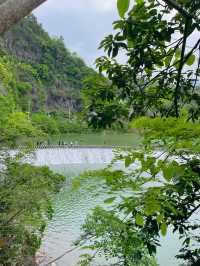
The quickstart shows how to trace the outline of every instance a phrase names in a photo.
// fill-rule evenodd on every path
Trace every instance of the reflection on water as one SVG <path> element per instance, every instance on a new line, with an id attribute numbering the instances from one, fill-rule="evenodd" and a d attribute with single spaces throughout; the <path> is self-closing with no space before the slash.
<path id="1" fill-rule="evenodd" d="M 82 164 L 48 165 L 55 171 L 64 174 L 67 176 L 66 184 L 57 196 L 56 196 L 54 204 L 55 214 L 53 219 L 49 224 L 45 232 L 41 251 L 48 255 L 49 258 L 53 259 L 64 253 L 67 250 L 71 249 L 71 245 L 78 237 L 80 233 L 80 228 L 87 214 L 89 214 L 92 208 L 99 204 L 103 204 L 105 196 L 101 191 L 101 180 L 89 180 L 90 184 L 98 182 L 98 189 L 94 189 L 88 188 L 87 179 L 79 190 L 73 190 L 70 186 L 72 178 L 85 170 L 92 169 L 103 168 L 105 164 L 96 164 L 80 163 Z M 177 252 L 179 244 L 178 239 L 173 234 L 169 234 L 166 238 L 162 239 L 162 246 L 159 250 L 158 255 L 158 261 L 161 266 L 176 266 L 179 264 L 174 258 L 174 256 Z M 57 266 L 75 266 L 78 260 L 81 251 L 75 251 L 68 254 L 57 262 Z"/>

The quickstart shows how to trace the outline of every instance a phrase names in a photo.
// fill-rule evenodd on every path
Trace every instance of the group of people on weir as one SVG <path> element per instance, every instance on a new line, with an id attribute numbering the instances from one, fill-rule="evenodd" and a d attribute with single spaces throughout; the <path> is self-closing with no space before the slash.
<path id="1" fill-rule="evenodd" d="M 51 143 L 49 139 L 46 141 L 37 141 L 36 145 L 37 147 L 48 146 L 54 145 L 63 146 L 67 146 L 71 147 L 80 145 L 78 143 L 78 141 L 72 142 L 72 141 L 69 143 L 64 142 L 63 140 L 59 140 L 58 143 Z"/>

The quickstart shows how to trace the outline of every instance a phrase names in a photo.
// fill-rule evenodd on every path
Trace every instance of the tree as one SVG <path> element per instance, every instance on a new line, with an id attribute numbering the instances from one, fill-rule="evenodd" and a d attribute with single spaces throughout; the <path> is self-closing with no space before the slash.
<path id="1" fill-rule="evenodd" d="M 137 1 L 125 18 L 125 11 L 127 11 L 128 5 L 125 6 L 118 1 L 119 8 L 122 6 L 121 19 L 114 22 L 114 29 L 117 31 L 115 35 L 110 35 L 103 40 L 100 46 L 107 52 L 108 57 L 101 57 L 96 61 L 100 71 L 105 71 L 109 78 L 118 89 L 117 97 L 121 98 L 126 98 L 133 110 L 133 116 L 148 114 L 155 115 L 159 114 L 163 116 L 175 115 L 177 118 L 182 107 L 192 102 L 195 104 L 189 109 L 190 117 L 194 119 L 198 112 L 199 93 L 196 88 L 199 75 L 199 47 L 200 43 L 199 32 L 200 30 L 198 20 L 199 2 L 180 1 L 183 12 L 172 12 L 171 5 L 165 4 L 153 0 L 151 1 Z M 126 64 L 122 64 L 118 63 L 118 54 L 126 56 L 127 60 Z M 188 40 L 196 33 L 195 43 L 192 47 L 188 46 Z M 185 12 L 191 14 L 192 17 L 184 16 Z"/>
<path id="2" fill-rule="evenodd" d="M 1 170 L 0 177 L 0 260 L 0 264 L 8 266 L 19 265 L 36 265 L 34 258 L 35 254 L 40 246 L 42 237 L 47 221 L 52 218 L 53 211 L 51 203 L 51 200 L 54 194 L 58 192 L 64 181 L 64 177 L 52 172 L 46 167 L 36 167 L 22 163 L 18 158 L 11 158 L 1 151 L 0 156 L 1 161 L 4 165 L 5 169 Z"/>
<path id="3" fill-rule="evenodd" d="M 46 114 L 40 113 L 34 113 L 31 118 L 34 126 L 39 128 L 44 132 L 50 135 L 54 135 L 59 134 L 58 126 L 54 118 L 51 117 Z"/>
<path id="4" fill-rule="evenodd" d="M 20 20 L 30 13 L 33 10 L 40 5 L 46 1 L 47 0 L 1 0 L 0 3 L 0 34 L 1 34 L 8 30 L 11 26 L 15 24 Z"/>
<path id="5" fill-rule="evenodd" d="M 96 250 L 97 254 L 105 254 L 109 258 L 115 254 L 120 266 L 120 252 L 113 252 L 127 243 L 123 233 L 118 235 L 118 243 L 113 239 L 108 242 L 110 236 L 115 228 L 109 229 L 117 217 L 121 220 L 116 228 L 126 227 L 131 238 L 136 231 L 138 237 L 143 243 L 145 251 L 152 256 L 157 253 L 157 248 L 160 244 L 160 235 L 166 236 L 169 228 L 179 235 L 182 246 L 177 256 L 190 266 L 200 265 L 200 246 L 199 231 L 200 225 L 196 216 L 200 206 L 200 155 L 199 95 L 200 38 L 199 17 L 200 1 L 182 1 L 166 0 L 162 1 L 146 0 L 137 0 L 131 8 L 129 0 L 118 0 L 118 8 L 121 19 L 113 23 L 116 34 L 110 35 L 103 40 L 100 47 L 107 51 L 107 55 L 96 60 L 101 73 L 105 71 L 112 84 L 117 88 L 115 94 L 115 98 L 126 100 L 132 108 L 134 120 L 131 124 L 136 129 L 145 137 L 139 150 L 128 150 L 118 153 L 111 166 L 95 175 L 103 177 L 109 197 L 105 202 L 111 204 L 108 210 L 94 211 L 83 227 L 83 235 L 81 241 L 88 241 L 88 247 Z M 136 261 L 129 253 L 125 253 L 129 260 L 122 261 L 122 265 L 135 265 Z M 124 163 L 125 170 L 116 170 L 113 166 L 118 159 Z M 125 52 L 126 63 L 122 64 L 118 61 L 118 54 Z M 196 38 L 194 44 L 188 47 L 188 39 L 195 33 Z M 142 249 L 137 256 L 142 257 Z M 110 214 L 106 224 L 104 220 Z M 94 177 L 95 173 L 90 176 Z"/>
<path id="6" fill-rule="evenodd" d="M 84 105 L 84 112 L 89 126 L 93 126 L 96 129 L 109 127 L 110 128 L 113 123 L 117 125 L 122 128 L 124 123 L 124 118 L 127 117 L 128 111 L 127 107 L 126 102 L 120 101 L 116 97 L 116 88 L 110 84 L 106 78 L 100 75 L 96 74 L 92 75 L 84 81 L 84 88 L 82 92 Z"/>

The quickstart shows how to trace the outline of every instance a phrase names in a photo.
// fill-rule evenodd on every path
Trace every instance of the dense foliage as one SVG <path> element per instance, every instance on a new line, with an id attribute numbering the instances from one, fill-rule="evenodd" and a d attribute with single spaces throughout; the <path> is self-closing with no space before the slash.
<path id="1" fill-rule="evenodd" d="M 198 115 L 198 109 L 199 97 L 198 88 L 196 87 L 199 73 L 199 43 L 198 34 L 199 26 L 197 17 L 199 8 L 198 3 L 190 4 L 190 1 L 181 1 L 187 10 L 195 19 L 183 16 L 180 12 L 172 10 L 170 5 L 160 3 L 152 0 L 153 1 L 137 1 L 126 17 L 114 22 L 113 26 L 116 32 L 114 35 L 110 35 L 103 40 L 100 47 L 104 49 L 108 55 L 97 59 L 96 63 L 100 71 L 105 71 L 113 85 L 117 86 L 118 90 L 115 96 L 128 103 L 132 112 L 131 117 L 147 114 L 154 116 L 159 115 L 163 116 L 178 115 L 180 108 L 184 106 L 187 107 L 191 117 L 195 119 Z M 190 46 L 190 37 L 195 41 L 194 45 Z M 124 57 L 125 64 L 121 64 L 119 58 Z"/>
<path id="2" fill-rule="evenodd" d="M 10 92 L 10 83 L 12 80 L 12 74 L 4 63 L 0 63 L 1 80 L 3 85 L 2 90 L 2 95 L 0 95 L 0 140 L 1 146 L 13 146 L 17 145 L 20 140 L 21 139 L 26 136 L 30 138 L 38 135 L 42 136 L 45 134 L 41 130 L 33 125 L 29 118 L 27 113 L 17 110 L 16 105 L 12 92 Z M 5 89 L 9 91 L 6 94 Z"/>
<path id="3" fill-rule="evenodd" d="M 105 181 L 105 188 L 110 198 L 105 202 L 112 204 L 108 210 L 96 208 L 83 227 L 83 234 L 79 243 L 87 241 L 90 249 L 95 250 L 98 255 L 106 255 L 107 260 L 114 257 L 117 261 L 116 265 L 139 265 L 134 255 L 136 251 L 138 258 L 144 258 L 143 250 L 151 256 L 155 255 L 160 244 L 160 235 L 166 236 L 167 232 L 176 233 L 180 238 L 181 248 L 177 256 L 189 265 L 195 266 L 200 264 L 199 229 L 200 225 L 198 219 L 200 184 L 200 168 L 199 153 L 200 149 L 199 130 L 199 72 L 200 60 L 199 56 L 200 48 L 199 23 L 200 1 L 170 0 L 136 0 L 132 7 L 129 0 L 117 0 L 118 8 L 121 19 L 113 23 L 116 33 L 105 38 L 100 45 L 108 54 L 96 60 L 100 72 L 105 72 L 110 80 L 110 84 L 115 88 L 113 97 L 129 107 L 129 119 L 135 119 L 131 123 L 145 138 L 139 150 L 130 150 L 119 152 L 111 166 L 95 174 L 103 177 Z M 118 160 L 124 162 L 125 169 L 115 170 L 114 163 Z M 124 242 L 136 236 L 140 238 L 139 242 L 129 241 L 124 251 L 123 249 Z M 116 220 L 119 231 L 117 241 L 113 236 L 116 231 Z M 95 256 L 91 256 L 90 260 L 84 259 L 87 266 Z M 112 117 L 116 117 L 114 111 L 108 123 L 112 123 Z M 138 253 L 137 244 L 142 246 Z M 151 265 L 150 260 L 146 265 Z M 121 63 L 121 57 L 125 63 Z"/>
<path id="4" fill-rule="evenodd" d="M 82 107 L 81 91 L 83 87 L 83 80 L 91 75 L 95 73 L 91 68 L 87 67 L 83 61 L 77 55 L 70 52 L 65 46 L 62 38 L 52 38 L 46 33 L 33 15 L 30 15 L 21 22 L 13 27 L 10 31 L 4 34 L 0 41 L 0 52 L 1 56 L 0 61 L 0 93 L 1 101 L 6 100 L 10 105 L 10 109 L 6 114 L 17 112 L 23 112 L 33 125 L 41 130 L 45 133 L 51 134 L 59 134 L 71 132 L 81 132 L 80 126 L 85 127 L 84 123 L 79 120 L 76 114 L 81 111 Z"/>
<path id="5" fill-rule="evenodd" d="M 11 84 L 18 108 L 20 108 L 24 111 L 45 111 L 57 109 L 76 111 L 80 109 L 80 91 L 83 87 L 82 82 L 85 78 L 94 73 L 92 69 L 86 66 L 84 62 L 77 55 L 70 52 L 65 46 L 62 38 L 51 37 L 46 33 L 33 15 L 30 15 L 21 22 L 12 28 L 9 32 L 5 33 L 1 41 L 1 60 L 4 60 L 11 70 L 13 77 Z"/>
<path id="6" fill-rule="evenodd" d="M 59 189 L 64 179 L 62 176 L 53 173 L 46 167 L 41 168 L 32 166 L 28 164 L 23 164 L 15 159 L 7 157 L 4 150 L 1 154 L 1 164 L 4 163 L 4 169 L 1 169 L 0 178 L 0 248 L 0 264 L 8 266 L 21 265 L 35 265 L 35 254 L 39 247 L 40 247 L 42 234 L 45 228 L 47 221 L 52 218 L 53 212 L 51 202 L 53 196 Z"/>
<path id="7" fill-rule="evenodd" d="M 111 128 L 114 124 L 119 128 L 124 126 L 124 123 L 127 119 L 128 112 L 128 108 L 126 104 L 118 99 L 116 96 L 116 87 L 109 83 L 107 79 L 104 76 L 96 74 L 91 76 L 84 80 L 84 88 L 82 92 L 83 97 L 84 109 L 85 116 L 89 126 L 90 126 L 96 129 L 100 129 Z"/>
<path id="8" fill-rule="evenodd" d="M 54 194 L 58 191 L 64 180 L 62 176 L 55 174 L 45 167 L 41 168 L 32 166 L 24 163 L 24 156 L 30 156 L 30 150 L 25 150 L 20 154 L 16 154 L 12 156 L 11 151 L 7 151 L 7 147 L 16 147 L 16 145 L 26 139 L 25 143 L 28 147 L 30 137 L 36 138 L 44 136 L 43 132 L 33 124 L 26 113 L 17 111 L 12 94 L 5 96 L 0 96 L 0 142 L 1 146 L 0 155 L 0 265 L 12 266 L 17 265 L 35 265 L 34 258 L 36 252 L 40 245 L 41 239 L 47 220 L 51 218 L 53 211 L 51 205 L 51 201 Z"/>

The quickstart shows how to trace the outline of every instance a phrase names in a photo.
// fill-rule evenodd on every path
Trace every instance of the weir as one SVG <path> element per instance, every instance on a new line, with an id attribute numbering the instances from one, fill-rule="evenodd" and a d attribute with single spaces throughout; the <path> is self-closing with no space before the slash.
<path id="1" fill-rule="evenodd" d="M 28 160 L 32 163 L 39 166 L 64 165 L 96 164 L 109 164 L 113 158 L 114 157 L 114 153 L 112 148 L 84 148 L 86 147 L 78 148 L 62 148 L 57 148 L 53 147 L 55 148 L 44 148 L 46 149 L 41 148 L 37 149 L 33 154 Z"/>

